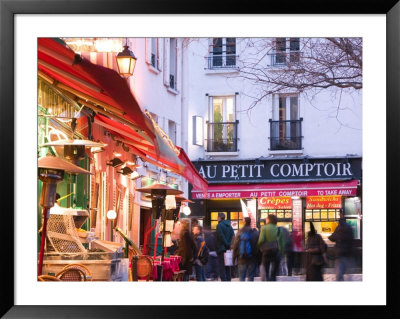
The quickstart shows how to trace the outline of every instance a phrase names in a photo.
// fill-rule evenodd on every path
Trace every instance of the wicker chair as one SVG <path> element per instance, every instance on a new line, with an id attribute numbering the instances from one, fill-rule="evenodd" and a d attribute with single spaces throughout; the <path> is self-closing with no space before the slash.
<path id="1" fill-rule="evenodd" d="M 85 272 L 86 280 L 87 281 L 92 281 L 92 274 L 90 270 L 85 266 L 83 264 L 73 263 L 75 264 L 70 264 L 64 267 L 62 270 L 69 269 L 79 269 Z"/>
<path id="2" fill-rule="evenodd" d="M 42 276 L 38 276 L 38 281 L 61 281 L 60 279 L 55 276 L 47 275 L 40 275 Z"/>
<path id="3" fill-rule="evenodd" d="M 60 271 L 56 276 L 58 278 L 62 281 L 86 281 L 86 276 L 84 271 L 80 269 L 76 268 L 68 268 Z"/>

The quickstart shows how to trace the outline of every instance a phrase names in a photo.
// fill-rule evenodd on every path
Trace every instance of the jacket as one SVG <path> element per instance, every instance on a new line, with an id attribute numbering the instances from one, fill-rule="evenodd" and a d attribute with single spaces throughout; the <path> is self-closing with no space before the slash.
<path id="1" fill-rule="evenodd" d="M 194 259 L 196 259 L 198 255 L 199 250 L 201 246 L 201 244 L 204 240 L 202 235 L 200 234 L 196 236 L 194 236 L 194 240 L 196 245 L 194 255 Z"/>
<path id="2" fill-rule="evenodd" d="M 337 256 L 349 256 L 352 254 L 353 250 L 353 231 L 351 226 L 343 219 L 339 221 L 339 224 L 331 236 L 328 237 L 328 239 L 336 243 L 335 247 Z"/>
<path id="3" fill-rule="evenodd" d="M 190 232 L 188 231 L 184 231 L 186 232 L 181 233 L 177 251 L 176 250 L 176 254 L 182 257 L 182 265 L 189 265 L 194 262 L 194 257 L 196 246 L 196 245 L 192 236 Z"/>
<path id="4" fill-rule="evenodd" d="M 215 232 L 207 231 L 204 232 L 204 237 L 206 244 L 210 251 L 216 251 L 216 236 Z"/>
<path id="5" fill-rule="evenodd" d="M 285 253 L 285 237 L 282 228 L 279 232 L 279 238 L 278 235 L 278 227 L 274 224 L 267 224 L 263 226 L 262 226 L 259 237 L 257 245 L 258 250 L 263 242 L 270 242 L 276 240 L 278 241 L 279 251 L 282 257 Z"/>
<path id="6" fill-rule="evenodd" d="M 233 237 L 234 237 L 234 232 L 232 227 L 231 226 L 230 221 L 225 220 L 221 220 L 218 224 L 216 230 L 216 252 L 218 253 L 225 252 L 225 251 L 230 249 Z"/>
<path id="7" fill-rule="evenodd" d="M 240 235 L 245 232 L 250 231 L 251 233 L 250 241 L 252 249 L 252 253 L 253 257 L 251 259 L 256 260 L 257 258 L 258 251 L 257 246 L 258 237 L 259 233 L 256 229 L 253 229 L 249 226 L 244 226 L 244 227 L 240 229 L 238 233 L 236 234 L 233 245 L 233 258 L 238 260 L 238 264 L 240 264 L 244 263 L 250 259 L 240 258 L 239 256 L 240 254 Z"/>

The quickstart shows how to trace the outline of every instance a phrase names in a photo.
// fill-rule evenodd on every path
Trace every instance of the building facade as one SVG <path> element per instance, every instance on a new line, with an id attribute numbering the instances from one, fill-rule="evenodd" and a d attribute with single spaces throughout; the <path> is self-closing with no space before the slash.
<path id="1" fill-rule="evenodd" d="M 138 246 L 145 247 L 147 253 L 153 252 L 155 242 L 154 238 L 158 231 L 151 213 L 151 201 L 147 194 L 135 191 L 138 188 L 148 186 L 156 182 L 164 183 L 183 191 L 187 190 L 187 181 L 179 175 L 143 159 L 129 151 L 129 145 L 119 133 L 117 127 L 107 123 L 105 118 L 100 121 L 94 121 L 92 129 L 94 139 L 99 140 L 108 145 L 106 149 L 93 155 L 91 170 L 94 173 L 90 180 L 91 200 L 90 207 L 96 207 L 99 202 L 105 207 L 101 207 L 90 217 L 90 228 L 95 229 L 97 236 L 101 239 L 124 243 L 123 238 L 114 232 L 110 232 L 110 222 L 105 215 L 109 209 L 117 210 L 117 218 L 114 222 Z M 148 116 L 164 138 L 174 146 L 182 146 L 182 128 L 185 124 L 182 118 L 182 39 L 174 38 L 63 38 L 70 48 L 91 62 L 117 71 L 116 55 L 123 50 L 123 46 L 127 45 L 137 58 L 134 74 L 127 79 L 128 85 L 142 111 Z M 117 156 L 123 163 L 132 163 L 137 179 L 132 179 L 123 174 L 118 174 L 115 168 L 106 163 Z M 107 200 L 99 201 L 99 197 Z"/>
<path id="2" fill-rule="evenodd" d="M 243 217 L 249 213 L 256 225 L 261 226 L 269 213 L 276 214 L 280 224 L 300 233 L 303 239 L 309 228 L 308 221 L 312 221 L 325 240 L 335 230 L 339 217 L 339 209 L 344 208 L 348 222 L 352 225 L 357 239 L 361 239 L 362 121 L 362 90 L 337 90 L 330 88 L 300 92 L 295 89 L 286 89 L 259 99 L 265 92 L 260 85 L 255 85 L 250 76 L 241 72 L 249 61 L 257 59 L 264 69 L 273 74 L 284 71 L 287 64 L 300 61 L 303 57 L 301 50 L 305 39 L 293 38 L 266 39 L 274 44 L 266 56 L 261 56 L 263 52 L 254 50 L 258 39 L 232 38 L 203 38 L 192 40 L 184 52 L 185 80 L 183 93 L 188 113 L 188 154 L 193 163 L 210 185 L 207 195 L 191 190 L 191 197 L 195 202 L 192 206 L 192 215 L 200 219 L 213 230 L 216 226 L 218 212 L 224 212 L 236 231 L 243 222 Z"/>

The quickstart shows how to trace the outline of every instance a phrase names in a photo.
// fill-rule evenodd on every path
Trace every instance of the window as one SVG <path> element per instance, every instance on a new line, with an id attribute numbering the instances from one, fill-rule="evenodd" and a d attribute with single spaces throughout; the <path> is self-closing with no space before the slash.
<path id="1" fill-rule="evenodd" d="M 218 215 L 219 213 L 223 213 L 225 215 L 225 219 L 230 221 L 233 229 L 235 233 L 244 226 L 245 223 L 243 218 L 243 214 L 242 212 L 234 211 L 213 211 L 211 212 L 210 213 L 210 222 L 211 230 L 216 230 L 216 228 L 218 224 Z"/>
<path id="2" fill-rule="evenodd" d="M 210 97 L 210 122 L 208 122 L 208 131 L 207 152 L 237 152 L 237 127 L 238 121 L 235 120 L 235 96 L 226 96 L 224 97 Z"/>
<path id="3" fill-rule="evenodd" d="M 264 209 L 260 210 L 260 226 L 261 226 L 265 225 L 266 219 L 267 218 L 269 214 L 277 216 L 278 220 L 278 226 L 284 226 L 290 231 L 292 231 L 292 210 L 290 209 Z"/>
<path id="4" fill-rule="evenodd" d="M 170 62 L 169 68 L 170 72 L 169 81 L 169 87 L 176 90 L 177 88 L 177 84 L 176 86 L 177 80 L 177 39 L 175 38 L 170 38 L 170 59 L 169 64 Z"/>
<path id="5" fill-rule="evenodd" d="M 153 67 L 157 69 L 158 67 L 158 43 L 157 38 L 151 38 L 151 48 L 150 63 Z"/>
<path id="6" fill-rule="evenodd" d="M 168 133 L 170 140 L 174 143 L 172 144 L 176 145 L 176 123 L 174 121 L 168 120 Z"/>
<path id="7" fill-rule="evenodd" d="M 161 71 L 160 48 L 160 45 L 159 41 L 161 41 L 157 38 L 146 38 L 146 62 L 148 65 L 151 72 L 158 74 L 159 71 Z"/>
<path id="8" fill-rule="evenodd" d="M 276 65 L 285 65 L 298 63 L 300 60 L 300 38 L 276 38 L 274 47 L 275 51 L 271 56 L 271 64 L 275 66 Z"/>
<path id="9" fill-rule="evenodd" d="M 221 68 L 232 68 L 236 66 L 236 38 L 212 38 L 212 42 L 210 45 L 210 54 L 208 58 L 208 69 Z"/>
<path id="10" fill-rule="evenodd" d="M 302 118 L 299 117 L 299 103 L 297 95 L 279 95 L 275 97 L 275 104 L 273 110 L 273 120 L 270 120 L 270 130 L 271 150 L 297 150 L 301 149 L 301 126 Z"/>

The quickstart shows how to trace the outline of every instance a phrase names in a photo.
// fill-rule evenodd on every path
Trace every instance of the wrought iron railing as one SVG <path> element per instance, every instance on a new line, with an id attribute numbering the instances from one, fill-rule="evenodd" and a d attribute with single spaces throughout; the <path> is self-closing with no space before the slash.
<path id="1" fill-rule="evenodd" d="M 274 66 L 278 66 L 292 64 L 297 64 L 301 62 L 302 51 L 283 51 L 281 52 L 270 53 L 269 55 L 271 58 L 271 65 Z"/>
<path id="2" fill-rule="evenodd" d="M 208 69 L 233 68 L 237 67 L 236 66 L 237 59 L 239 56 L 235 54 L 227 54 L 223 51 L 222 54 L 218 54 L 212 53 L 208 58 L 207 56 L 208 64 Z"/>
<path id="3" fill-rule="evenodd" d="M 302 117 L 298 120 L 276 121 L 269 120 L 270 124 L 270 150 L 298 150 L 302 149 Z"/>
<path id="4" fill-rule="evenodd" d="M 237 129 L 239 121 L 238 120 L 235 122 L 207 122 L 208 129 L 207 142 L 207 152 L 238 152 L 238 144 Z"/>

